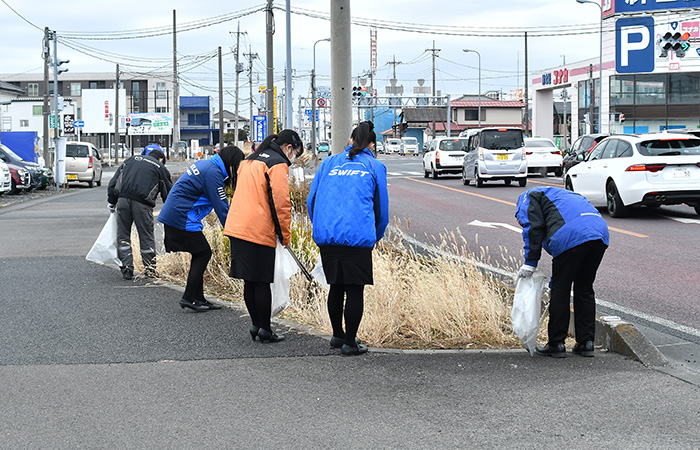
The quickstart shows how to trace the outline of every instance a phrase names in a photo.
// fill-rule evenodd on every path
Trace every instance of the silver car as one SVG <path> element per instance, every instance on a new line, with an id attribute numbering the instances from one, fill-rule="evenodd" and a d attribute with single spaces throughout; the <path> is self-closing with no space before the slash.
<path id="1" fill-rule="evenodd" d="M 475 129 L 467 131 L 468 144 L 462 168 L 462 180 L 464 185 L 469 185 L 473 179 L 476 186 L 481 188 L 486 181 L 501 180 L 508 186 L 514 181 L 518 181 L 521 187 L 525 187 L 527 183 L 527 162 L 525 158 L 523 132 L 520 128 L 500 128 L 495 127 Z"/>
<path id="2" fill-rule="evenodd" d="M 92 188 L 94 183 L 101 187 L 102 171 L 102 162 L 101 157 L 95 146 L 90 143 L 84 142 L 70 142 L 66 144 L 66 153 L 65 164 L 66 180 L 69 182 L 88 182 L 88 187 Z"/>

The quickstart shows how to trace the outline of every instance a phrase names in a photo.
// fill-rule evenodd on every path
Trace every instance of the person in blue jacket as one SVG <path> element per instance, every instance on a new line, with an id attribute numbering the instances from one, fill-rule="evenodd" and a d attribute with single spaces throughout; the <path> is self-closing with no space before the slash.
<path id="1" fill-rule="evenodd" d="M 356 338 L 363 312 L 363 295 L 364 285 L 373 284 L 372 249 L 383 236 L 388 223 L 388 213 L 387 170 L 385 165 L 374 158 L 372 151 L 377 142 L 372 122 L 363 122 L 352 132 L 350 144 L 343 153 L 334 155 L 325 159 L 314 177 L 307 200 L 307 204 L 313 227 L 313 238 L 319 247 L 326 279 L 330 286 L 327 303 L 333 334 L 330 344 L 333 348 L 341 348 L 341 354 L 346 356 L 357 355 L 367 352 L 367 347 Z M 343 330 L 343 315 L 345 320 L 345 330 Z"/>
<path id="2" fill-rule="evenodd" d="M 536 346 L 536 352 L 541 355 L 563 358 L 566 354 L 565 339 L 569 328 L 570 310 L 570 296 L 572 283 L 574 291 L 575 331 L 576 343 L 573 348 L 573 353 L 593 357 L 595 330 L 595 296 L 593 284 L 605 251 L 609 244 L 609 231 L 606 223 L 596 208 L 584 197 L 572 191 L 550 186 L 530 189 L 519 196 L 515 216 L 523 229 L 524 251 L 525 262 L 517 273 L 519 277 L 530 277 L 536 268 L 543 248 L 552 256 L 551 294 L 549 311 L 548 344 Z"/>
<path id="3" fill-rule="evenodd" d="M 245 156 L 237 146 L 228 146 L 207 160 L 200 160 L 189 166 L 173 186 L 158 216 L 158 221 L 164 224 L 165 238 L 165 248 L 167 252 L 189 252 L 192 256 L 185 291 L 179 303 L 182 309 L 189 308 L 195 311 L 205 311 L 222 308 L 205 299 L 203 289 L 203 276 L 212 254 L 211 248 L 204 235 L 202 221 L 211 211 L 215 211 L 223 228 L 229 209 L 229 205 L 225 190 L 225 184 L 234 187 L 238 166 Z"/>

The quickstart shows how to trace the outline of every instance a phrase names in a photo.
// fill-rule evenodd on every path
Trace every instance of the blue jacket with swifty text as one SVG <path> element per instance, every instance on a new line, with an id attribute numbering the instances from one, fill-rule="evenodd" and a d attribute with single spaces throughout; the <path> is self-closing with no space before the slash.
<path id="1" fill-rule="evenodd" d="M 588 241 L 602 240 L 605 245 L 609 246 L 609 231 L 606 223 L 596 208 L 582 195 L 557 187 L 537 187 L 523 193 L 518 197 L 517 210 L 515 215 L 523 230 L 525 264 L 536 267 L 543 247 L 553 258 L 570 249 Z"/>
<path id="2" fill-rule="evenodd" d="M 373 157 L 370 151 L 365 148 L 351 160 L 349 156 L 350 146 L 343 153 L 331 156 L 325 159 L 314 177 L 307 200 L 307 204 L 313 227 L 313 238 L 318 246 L 328 246 L 371 247 L 383 237 L 389 218 L 388 209 L 387 170 L 385 165 Z"/>
<path id="3" fill-rule="evenodd" d="M 158 221 L 177 229 L 185 231 L 199 231 L 203 229 L 202 220 L 214 209 L 222 225 L 225 224 L 229 206 L 224 187 L 224 181 L 228 177 L 222 158 L 218 154 L 213 156 L 208 160 L 199 160 L 187 168 L 173 186 L 164 204 L 158 217 Z"/>

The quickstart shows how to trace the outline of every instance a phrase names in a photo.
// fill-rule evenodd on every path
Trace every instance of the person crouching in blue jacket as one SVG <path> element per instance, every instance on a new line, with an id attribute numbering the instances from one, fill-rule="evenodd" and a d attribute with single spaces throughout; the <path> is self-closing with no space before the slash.
<path id="1" fill-rule="evenodd" d="M 356 338 L 363 312 L 363 295 L 364 285 L 373 284 L 372 251 L 375 245 L 384 235 L 388 222 L 387 170 L 385 165 L 374 158 L 372 151 L 377 142 L 373 122 L 363 122 L 352 132 L 350 144 L 342 154 L 337 154 L 325 159 L 314 177 L 307 200 L 308 208 L 313 227 L 313 239 L 319 247 L 326 279 L 330 286 L 327 304 L 334 335 L 330 342 L 331 347 L 340 349 L 343 356 L 359 355 L 367 352 L 367 347 Z M 345 332 L 343 328 L 343 315 L 345 320 Z"/>
<path id="2" fill-rule="evenodd" d="M 549 311 L 548 344 L 536 346 L 536 352 L 541 355 L 562 358 L 567 356 L 564 342 L 568 332 L 570 315 L 570 296 L 572 283 L 574 291 L 575 331 L 576 343 L 573 348 L 573 353 L 593 357 L 595 330 L 595 296 L 593 284 L 605 251 L 609 244 L 609 232 L 605 220 L 586 198 L 577 193 L 556 187 L 536 187 L 519 195 L 515 217 L 523 228 L 524 252 L 525 262 L 518 272 L 519 277 L 531 277 L 536 267 L 543 249 L 552 256 L 551 294 Z"/>

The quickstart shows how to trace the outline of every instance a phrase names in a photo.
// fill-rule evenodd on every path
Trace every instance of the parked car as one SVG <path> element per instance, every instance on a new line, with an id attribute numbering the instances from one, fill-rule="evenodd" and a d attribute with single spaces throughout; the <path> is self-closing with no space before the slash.
<path id="1" fill-rule="evenodd" d="M 568 171 L 564 179 L 565 187 L 583 195 L 595 206 L 606 207 L 611 217 L 624 217 L 632 207 L 686 204 L 694 208 L 696 213 L 700 215 L 700 138 L 688 134 L 670 133 L 658 133 L 641 135 L 621 135 L 611 136 L 603 140 L 590 152 L 585 160 Z"/>
<path id="2" fill-rule="evenodd" d="M 441 174 L 457 174 L 461 173 L 465 154 L 467 149 L 468 142 L 468 138 L 457 138 L 439 137 L 431 141 L 423 157 L 423 169 L 425 178 L 431 176 L 434 180 Z"/>
<path id="3" fill-rule="evenodd" d="M 69 142 L 66 146 L 66 155 L 65 162 L 66 180 L 69 182 L 87 182 L 88 187 L 92 188 L 94 184 L 101 187 L 102 171 L 102 161 L 98 151 L 93 144 L 86 142 Z"/>
<path id="4" fill-rule="evenodd" d="M 8 193 L 13 195 L 18 193 L 21 191 L 29 191 L 32 189 L 31 184 L 31 178 L 29 172 L 25 168 L 11 163 L 7 165 L 10 171 L 11 177 L 11 187 Z"/>
<path id="5" fill-rule="evenodd" d="M 497 180 L 503 180 L 507 186 L 514 181 L 518 181 L 521 187 L 525 187 L 527 183 L 527 161 L 525 157 L 523 131 L 519 128 L 504 128 L 488 127 L 490 128 L 470 129 L 467 133 L 468 144 L 462 168 L 462 180 L 464 185 L 468 185 L 473 179 L 477 187 L 482 187 L 486 181 Z"/>
<path id="6" fill-rule="evenodd" d="M 41 169 L 41 181 L 40 186 L 36 189 L 43 190 L 49 186 L 54 184 L 54 177 L 52 169 L 47 167 L 41 166 L 40 171 Z"/>
<path id="7" fill-rule="evenodd" d="M 398 153 L 403 156 L 408 155 L 417 155 L 419 152 L 419 144 L 417 139 L 413 137 L 402 137 L 401 140 L 401 147 Z"/>
<path id="8" fill-rule="evenodd" d="M 563 175 L 572 167 L 584 160 L 588 153 L 602 140 L 609 136 L 608 134 L 588 134 L 580 137 L 574 142 L 571 148 L 564 151 L 562 166 Z"/>
<path id="9" fill-rule="evenodd" d="M 16 186 L 12 188 L 13 193 L 15 193 L 20 189 L 30 190 L 39 187 L 41 183 L 41 170 L 40 165 L 34 162 L 28 161 L 15 154 L 11 149 L 0 143 L 0 158 L 11 167 L 16 166 L 18 169 L 15 176 L 13 176 L 13 182 Z M 26 171 L 28 178 L 25 180 L 22 175 L 23 171 Z"/>
<path id="10" fill-rule="evenodd" d="M 0 195 L 1 195 L 10 191 L 12 187 L 12 178 L 9 167 L 4 161 L 0 160 Z"/>
<path id="11" fill-rule="evenodd" d="M 330 147 L 328 142 L 326 141 L 322 141 L 321 143 L 320 141 L 317 147 L 317 152 L 318 154 L 323 153 L 329 153 L 330 151 Z"/>
<path id="12" fill-rule="evenodd" d="M 529 173 L 540 173 L 543 177 L 552 171 L 556 177 L 562 176 L 562 160 L 563 162 L 562 152 L 559 150 L 551 139 L 543 138 L 524 138 L 525 152 L 527 163 Z"/>
<path id="13" fill-rule="evenodd" d="M 401 149 L 401 141 L 402 140 L 393 138 L 387 140 L 386 149 L 386 153 L 389 154 L 395 153 L 399 153 Z"/>
<path id="14" fill-rule="evenodd" d="M 382 141 L 378 141 L 377 140 L 375 149 L 377 154 L 382 154 L 385 152 L 384 145 Z"/>

